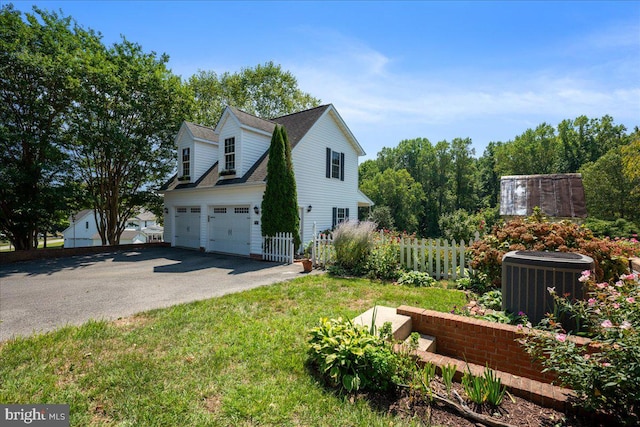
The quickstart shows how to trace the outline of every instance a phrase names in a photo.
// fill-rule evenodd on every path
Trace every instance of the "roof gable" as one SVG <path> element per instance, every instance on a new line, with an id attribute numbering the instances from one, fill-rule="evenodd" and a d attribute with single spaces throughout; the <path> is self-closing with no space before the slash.
<path id="1" fill-rule="evenodd" d="M 226 107 L 214 131 L 218 135 L 227 120 L 234 120 L 241 128 L 254 130 L 271 136 L 276 124 L 282 125 L 286 130 L 292 150 L 324 116 L 330 116 L 333 121 L 353 147 L 358 157 L 366 154 L 346 124 L 332 104 L 327 104 L 299 112 L 286 115 L 269 120 L 258 117 L 231 106 Z M 249 169 L 242 177 L 230 179 L 218 180 L 219 174 L 217 162 L 194 183 L 179 183 L 176 174 L 161 187 L 160 191 L 187 188 L 200 188 L 243 183 L 258 183 L 266 181 L 268 154 L 268 149 Z"/>
<path id="2" fill-rule="evenodd" d="M 218 143 L 218 136 L 214 129 L 187 121 L 183 121 L 179 131 L 175 139 L 176 143 L 182 138 L 185 133 L 188 133 L 191 138 L 195 140 L 203 141 L 213 143 Z"/>

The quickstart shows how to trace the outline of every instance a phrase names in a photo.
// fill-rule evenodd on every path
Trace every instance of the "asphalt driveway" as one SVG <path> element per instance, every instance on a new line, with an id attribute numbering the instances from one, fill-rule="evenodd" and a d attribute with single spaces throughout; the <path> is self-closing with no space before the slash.
<path id="1" fill-rule="evenodd" d="M 132 250 L 48 260 L 33 261 L 0 266 L 0 342 L 17 335 L 25 336 L 38 332 L 45 332 L 68 324 L 79 325 L 90 319 L 115 319 L 128 316 L 138 312 L 213 297 L 266 285 L 301 276 L 302 268 L 299 264 L 285 265 L 252 260 L 244 258 L 202 253 L 174 248 L 157 247 L 140 250 Z"/>

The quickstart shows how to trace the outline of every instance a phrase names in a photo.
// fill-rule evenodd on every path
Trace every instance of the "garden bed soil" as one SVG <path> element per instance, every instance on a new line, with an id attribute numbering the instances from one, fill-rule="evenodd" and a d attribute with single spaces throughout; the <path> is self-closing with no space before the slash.
<path id="1" fill-rule="evenodd" d="M 408 420 L 421 420 L 423 424 L 442 427 L 476 427 L 484 424 L 464 418 L 454 409 L 435 401 L 429 402 L 428 398 L 424 393 L 407 388 L 401 388 L 394 396 L 372 395 L 365 396 L 371 401 L 373 405 L 390 414 Z M 497 408 L 493 408 L 488 405 L 477 407 L 472 403 L 466 402 L 470 409 L 485 416 L 490 416 L 496 420 L 517 427 L 560 426 L 575 427 L 598 426 L 607 427 L 613 425 L 610 421 L 597 422 L 592 418 L 582 418 L 578 416 L 543 407 L 521 398 L 505 394 L 502 404 Z M 431 383 L 432 391 L 442 396 L 447 396 L 446 390 L 439 377 Z M 454 382 L 451 388 L 464 398 L 465 394 L 462 385 Z M 448 397 L 449 400 L 456 401 L 454 397 Z"/>

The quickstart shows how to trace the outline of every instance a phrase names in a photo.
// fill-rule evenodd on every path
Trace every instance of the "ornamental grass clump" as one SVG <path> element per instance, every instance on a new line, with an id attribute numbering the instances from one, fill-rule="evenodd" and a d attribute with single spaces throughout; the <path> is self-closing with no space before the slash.
<path id="1" fill-rule="evenodd" d="M 617 281 L 598 282 L 591 271 L 584 271 L 579 280 L 588 288 L 588 299 L 584 301 L 570 301 L 566 297 L 556 294 L 554 288 L 548 288 L 561 312 L 567 313 L 576 319 L 591 340 L 590 345 L 581 345 L 572 339 L 555 316 L 551 313 L 538 327 L 547 333 L 529 330 L 520 341 L 527 352 L 540 362 L 546 371 L 555 372 L 562 384 L 574 390 L 585 409 L 605 411 L 615 417 L 615 422 L 625 425 L 639 425 L 640 418 L 640 282 L 637 274 L 622 274 Z"/>
<path id="2" fill-rule="evenodd" d="M 352 221 L 346 221 L 339 224 L 333 232 L 333 244 L 335 251 L 336 258 L 335 265 L 339 268 L 351 274 L 358 275 L 365 274 L 367 267 L 367 259 L 373 248 L 374 241 L 373 240 L 376 227 L 375 223 L 366 221 L 362 222 Z"/>

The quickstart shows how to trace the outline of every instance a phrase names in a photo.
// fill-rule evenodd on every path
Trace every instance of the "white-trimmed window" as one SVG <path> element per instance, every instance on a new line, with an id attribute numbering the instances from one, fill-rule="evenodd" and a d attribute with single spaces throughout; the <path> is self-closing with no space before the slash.
<path id="1" fill-rule="evenodd" d="M 334 207 L 333 210 L 332 227 L 334 227 L 342 222 L 343 222 L 349 219 L 349 208 L 342 208 Z"/>
<path id="2" fill-rule="evenodd" d="M 182 177 L 186 177 L 190 176 L 190 148 L 183 148 L 182 151 Z"/>
<path id="3" fill-rule="evenodd" d="M 235 170 L 235 136 L 230 138 L 226 138 L 224 144 L 224 152 L 225 170 L 228 171 Z"/>
<path id="4" fill-rule="evenodd" d="M 338 179 L 344 182 L 344 168 L 345 158 L 344 153 L 335 151 L 328 147 L 326 149 L 326 177 Z"/>

